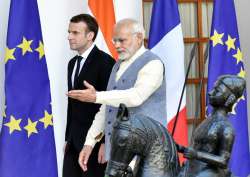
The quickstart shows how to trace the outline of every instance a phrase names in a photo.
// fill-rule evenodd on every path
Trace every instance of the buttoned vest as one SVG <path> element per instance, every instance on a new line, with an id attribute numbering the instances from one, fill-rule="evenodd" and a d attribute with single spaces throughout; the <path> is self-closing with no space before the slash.
<path id="1" fill-rule="evenodd" d="M 108 84 L 107 90 L 124 90 L 129 89 L 133 87 L 137 79 L 138 73 L 147 63 L 153 60 L 159 60 L 161 59 L 150 51 L 146 51 L 140 56 L 126 69 L 117 82 L 116 79 L 116 74 L 122 61 L 120 60 L 115 64 L 112 70 Z M 165 74 L 164 73 L 162 85 L 146 100 L 139 106 L 135 107 L 128 107 L 129 114 L 142 114 L 152 118 L 166 126 L 167 122 L 166 105 L 166 87 Z M 109 160 L 110 152 L 110 138 L 112 131 L 112 126 L 115 120 L 118 109 L 117 107 L 109 106 L 107 104 L 105 112 L 105 151 L 106 149 L 105 156 L 106 160 Z"/>

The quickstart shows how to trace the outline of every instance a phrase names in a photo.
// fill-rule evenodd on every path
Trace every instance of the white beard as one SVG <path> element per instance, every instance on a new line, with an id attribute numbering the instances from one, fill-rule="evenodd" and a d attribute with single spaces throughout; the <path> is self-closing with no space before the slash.
<path id="1" fill-rule="evenodd" d="M 129 59 L 130 58 L 127 53 L 125 54 L 119 54 L 119 59 L 123 61 Z"/>

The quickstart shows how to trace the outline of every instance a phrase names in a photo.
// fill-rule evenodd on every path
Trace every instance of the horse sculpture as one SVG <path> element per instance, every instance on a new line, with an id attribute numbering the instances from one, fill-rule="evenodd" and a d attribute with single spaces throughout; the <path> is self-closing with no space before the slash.
<path id="1" fill-rule="evenodd" d="M 235 136 L 233 127 L 228 120 L 229 114 L 233 106 L 243 94 L 245 89 L 246 83 L 244 79 L 238 76 L 232 75 L 222 75 L 215 83 L 214 87 L 209 93 L 209 102 L 213 109 L 208 119 L 205 119 L 196 129 L 193 135 L 190 147 L 183 147 L 176 144 L 165 128 L 159 123 L 146 116 L 140 115 L 133 115 L 129 116 L 128 110 L 124 105 L 120 105 L 116 121 L 113 126 L 113 130 L 111 138 L 111 156 L 106 169 L 106 174 L 111 177 L 130 177 L 132 176 L 143 177 L 223 177 L 234 176 L 228 168 L 228 162 L 230 158 Z M 139 156 L 141 160 L 139 166 L 137 175 L 131 172 L 131 169 L 128 165 L 135 155 Z M 176 148 L 188 159 L 180 171 L 177 152 Z"/>
<path id="2" fill-rule="evenodd" d="M 107 166 L 106 175 L 110 177 L 129 177 L 133 176 L 130 168 L 128 165 L 135 155 L 139 156 L 141 160 L 139 165 L 137 177 L 176 177 L 178 173 L 180 167 L 176 148 L 175 143 L 173 139 L 167 131 L 161 124 L 148 117 L 141 115 L 129 115 L 128 111 L 125 105 L 121 105 L 118 112 L 116 121 L 113 126 L 113 130 L 111 138 L 111 156 Z"/>

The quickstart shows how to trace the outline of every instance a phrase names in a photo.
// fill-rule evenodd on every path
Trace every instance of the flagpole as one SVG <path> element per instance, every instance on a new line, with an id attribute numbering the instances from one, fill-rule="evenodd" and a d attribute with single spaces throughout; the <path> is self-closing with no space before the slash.
<path id="1" fill-rule="evenodd" d="M 176 116 L 175 115 L 174 125 L 172 131 L 172 136 L 174 136 L 175 131 L 179 116 L 180 109 L 182 101 L 186 86 L 187 82 L 188 75 L 190 71 L 191 65 L 196 52 L 197 46 L 196 48 L 196 43 L 195 43 L 191 51 L 190 55 L 190 59 L 187 70 L 185 77 L 185 79 L 182 90 L 181 95 L 178 106 Z"/>
<path id="2" fill-rule="evenodd" d="M 187 83 L 187 79 L 190 71 L 191 65 L 195 55 L 197 47 L 196 48 L 196 43 L 195 43 L 191 51 L 190 56 L 190 60 L 189 62 L 187 71 L 185 77 L 185 81 L 182 90 L 181 96 L 178 107 L 176 115 L 176 120 L 175 118 L 174 125 L 172 131 L 172 136 L 174 136 L 175 131 L 178 120 L 180 109 L 184 93 Z M 205 73 L 203 70 L 202 74 L 202 78 L 200 79 L 199 90 L 200 95 L 201 97 L 201 90 L 203 83 L 204 73 Z M 204 63 L 206 64 L 208 56 L 209 42 L 206 47 L 205 53 L 204 57 L 205 59 Z M 195 127 L 197 126 L 198 122 L 196 118 L 197 117 L 198 117 L 198 111 L 196 111 L 195 118 Z M 198 101 L 196 105 L 196 110 L 198 110 L 199 101 L 200 101 L 200 96 L 198 100 Z M 192 131 L 192 135 L 193 133 L 194 128 Z"/>

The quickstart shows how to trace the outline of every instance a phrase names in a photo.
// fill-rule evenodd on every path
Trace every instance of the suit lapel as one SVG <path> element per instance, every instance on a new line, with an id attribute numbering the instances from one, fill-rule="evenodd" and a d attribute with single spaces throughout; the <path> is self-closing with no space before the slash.
<path id="1" fill-rule="evenodd" d="M 84 63 L 83 67 L 82 67 L 80 72 L 79 74 L 79 78 L 80 78 L 85 75 L 83 74 L 88 71 L 89 65 L 91 65 L 92 61 L 93 63 L 96 57 L 96 53 L 98 52 L 98 49 L 95 45 L 94 47 L 88 56 L 85 62 Z"/>
<path id="2" fill-rule="evenodd" d="M 69 63 L 68 78 L 68 90 L 72 90 L 73 89 L 72 80 L 72 76 L 73 70 L 76 60 L 75 56 L 72 61 Z"/>
<path id="3" fill-rule="evenodd" d="M 99 53 L 99 49 L 95 46 L 94 47 L 92 50 L 89 54 L 85 61 L 83 66 L 82 67 L 78 77 L 77 88 L 80 88 L 79 83 L 80 85 L 79 81 L 81 81 L 85 80 L 85 76 L 87 72 L 89 72 L 90 67 L 91 69 L 90 65 L 92 65 L 92 63 L 96 61 L 97 55 Z"/>

